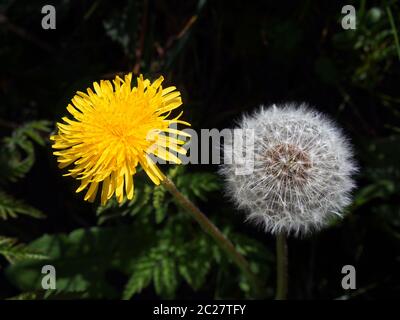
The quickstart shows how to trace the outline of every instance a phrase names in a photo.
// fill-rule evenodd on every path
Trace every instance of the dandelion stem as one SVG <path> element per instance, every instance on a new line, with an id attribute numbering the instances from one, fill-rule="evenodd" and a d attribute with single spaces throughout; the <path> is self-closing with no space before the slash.
<path id="1" fill-rule="evenodd" d="M 288 254 L 286 236 L 282 233 L 277 234 L 276 243 L 277 265 L 277 281 L 276 300 L 286 300 L 287 296 L 288 286 L 288 274 L 287 270 L 288 266 Z"/>
<path id="2" fill-rule="evenodd" d="M 251 270 L 250 266 L 246 259 L 240 254 L 230 240 L 226 238 L 218 228 L 187 198 L 178 190 L 173 182 L 167 177 L 165 177 L 161 184 L 171 193 L 179 205 L 183 207 L 200 225 L 204 231 L 210 235 L 217 243 L 232 259 L 247 277 L 253 288 L 255 296 L 257 296 L 261 293 L 259 282 L 255 274 Z"/>

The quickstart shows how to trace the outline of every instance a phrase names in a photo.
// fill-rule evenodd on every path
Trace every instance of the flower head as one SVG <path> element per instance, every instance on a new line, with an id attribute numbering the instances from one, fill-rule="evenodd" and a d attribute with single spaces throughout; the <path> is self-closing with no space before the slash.
<path id="1" fill-rule="evenodd" d="M 97 192 L 101 187 L 101 203 L 105 204 L 115 193 L 118 202 L 122 202 L 125 194 L 128 199 L 132 199 L 134 195 L 133 176 L 139 163 L 150 178 L 155 184 L 159 184 L 164 177 L 149 155 L 154 155 L 162 159 L 175 163 L 180 163 L 180 159 L 173 152 L 185 154 L 186 150 L 180 146 L 186 142 L 178 139 L 176 135 L 187 136 L 189 135 L 169 126 L 178 123 L 191 125 L 179 119 L 182 112 L 176 118 L 168 119 L 171 112 L 182 104 L 180 93 L 175 87 L 162 88 L 163 76 L 152 83 L 141 76 L 137 79 L 137 87 L 131 87 L 132 74 L 128 74 L 122 79 L 118 75 L 113 82 L 104 80 L 93 83 L 94 91 L 89 87 L 86 93 L 78 91 L 67 108 L 74 119 L 63 117 L 64 123 L 57 123 L 58 132 L 50 138 L 54 141 L 53 148 L 58 150 L 53 153 L 58 157 L 59 167 L 64 168 L 73 164 L 66 175 L 70 175 L 81 181 L 76 193 L 88 188 L 84 199 L 93 202 Z"/>
<path id="2" fill-rule="evenodd" d="M 226 179 L 228 193 L 240 208 L 248 212 L 248 219 L 264 226 L 266 231 L 274 233 L 303 233 L 322 228 L 334 214 L 341 216 L 341 211 L 350 201 L 350 192 L 355 187 L 351 176 L 357 170 L 353 158 L 352 152 L 349 144 L 335 124 L 321 114 L 303 105 L 287 105 L 280 107 L 275 106 L 266 109 L 262 107 L 252 115 L 243 117 L 239 125 L 240 129 L 254 129 L 254 154 L 253 173 L 245 175 L 237 175 L 238 163 L 222 165 L 221 172 Z M 232 152 L 235 160 L 242 150 L 228 145 Z"/>

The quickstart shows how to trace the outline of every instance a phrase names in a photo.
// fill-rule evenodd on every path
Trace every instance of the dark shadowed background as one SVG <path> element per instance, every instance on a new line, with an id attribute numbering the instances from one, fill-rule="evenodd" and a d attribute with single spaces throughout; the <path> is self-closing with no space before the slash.
<path id="1" fill-rule="evenodd" d="M 335 119 L 352 141 L 360 167 L 354 199 L 343 220 L 332 221 L 330 228 L 304 239 L 289 238 L 289 298 L 294 299 L 362 299 L 395 298 L 400 296 L 400 210 L 399 206 L 400 110 L 400 48 L 396 40 L 400 27 L 400 4 L 396 1 L 150 1 L 65 0 L 61 1 L 1 0 L 0 5 L 0 120 L 0 298 L 122 298 L 145 299 L 172 298 L 249 298 L 249 284 L 229 260 L 185 213 L 175 205 L 162 188 L 154 186 L 142 172 L 135 180 L 137 191 L 136 198 L 120 207 L 113 201 L 104 208 L 83 201 L 83 196 L 74 192 L 78 182 L 62 175 L 51 152 L 49 134 L 55 128 L 53 124 L 67 114 L 66 106 L 77 90 L 84 91 L 99 79 L 112 79 L 118 74 L 133 72 L 153 79 L 163 74 L 167 85 L 174 85 L 182 92 L 185 116 L 195 129 L 232 127 L 244 112 L 250 112 L 258 106 L 291 101 L 306 102 Z M 265 286 L 264 298 L 273 298 L 275 283 L 275 238 L 243 222 L 243 215 L 224 197 L 223 186 L 215 165 L 189 165 L 177 167 L 163 167 L 186 195 L 192 199 L 231 239 L 248 259 Z M 45 293 L 41 288 L 41 266 L 53 264 L 57 271 L 57 290 Z M 357 290 L 342 290 L 342 265 L 354 265 L 357 271 Z M 356 31 L 341 28 L 342 7 L 346 4 L 353 4 L 357 13 Z M 43 30 L 41 7 L 51 3 L 56 9 L 56 30 Z"/>

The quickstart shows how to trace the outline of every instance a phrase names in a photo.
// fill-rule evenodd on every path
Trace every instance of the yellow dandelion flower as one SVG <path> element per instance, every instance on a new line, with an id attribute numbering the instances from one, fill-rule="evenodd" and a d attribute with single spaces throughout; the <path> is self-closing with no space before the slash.
<path id="1" fill-rule="evenodd" d="M 101 201 L 103 205 L 115 194 L 119 204 L 123 201 L 125 193 L 128 199 L 132 199 L 134 195 L 134 186 L 133 177 L 136 172 L 136 167 L 140 164 L 152 181 L 157 185 L 163 180 L 164 176 L 151 158 L 151 154 L 170 162 L 180 164 L 180 160 L 172 151 L 186 155 L 186 151 L 182 146 L 185 142 L 177 137 L 182 136 L 189 137 L 188 133 L 169 127 L 178 123 L 186 125 L 191 125 L 181 120 L 182 111 L 176 118 L 168 119 L 172 111 L 182 104 L 180 93 L 174 86 L 162 89 L 163 76 L 152 83 L 141 76 L 137 79 L 137 87 L 131 87 L 132 74 L 128 74 L 122 79 L 117 76 L 113 82 L 105 80 L 93 83 L 94 92 L 90 87 L 86 93 L 78 91 L 67 108 L 74 119 L 63 117 L 64 123 L 57 123 L 58 132 L 50 138 L 55 142 L 52 147 L 57 150 L 53 153 L 58 157 L 59 168 L 64 168 L 73 165 L 65 175 L 79 179 L 81 183 L 76 192 L 80 192 L 88 187 L 84 199 L 91 202 L 95 200 L 97 192 L 101 187 Z"/>

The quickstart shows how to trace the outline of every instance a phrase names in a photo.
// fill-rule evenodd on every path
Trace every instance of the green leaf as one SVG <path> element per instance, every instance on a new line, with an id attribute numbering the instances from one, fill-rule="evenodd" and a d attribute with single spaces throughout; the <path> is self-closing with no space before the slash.
<path id="1" fill-rule="evenodd" d="M 178 284 L 176 263 L 172 252 L 168 250 L 163 249 L 161 244 L 158 246 L 154 247 L 148 252 L 147 252 L 134 263 L 132 270 L 132 274 L 125 288 L 123 295 L 123 299 L 130 299 L 135 294 L 140 292 L 144 288 L 148 286 L 153 282 L 156 293 L 165 298 L 172 298 L 174 295 Z"/>
<path id="2" fill-rule="evenodd" d="M 17 244 L 17 240 L 12 238 L 2 237 L 0 235 L 0 255 L 2 255 L 11 263 L 15 263 L 19 261 L 28 260 L 32 259 L 37 260 L 45 259 L 47 258 L 44 254 L 40 254 L 38 250 L 33 250 L 21 244 Z"/>
<path id="3" fill-rule="evenodd" d="M 198 198 L 206 202 L 208 194 L 214 191 L 220 190 L 220 185 L 218 176 L 212 173 L 207 172 L 191 173 L 186 173 L 182 172 L 176 179 L 176 184 L 178 188 L 183 194 L 191 199 Z"/>
<path id="4" fill-rule="evenodd" d="M 9 298 L 6 300 L 60 300 L 83 299 L 88 298 L 88 294 L 85 292 L 60 292 L 56 290 L 43 290 L 41 291 L 25 292 L 18 295 Z"/>
<path id="5" fill-rule="evenodd" d="M 35 159 L 34 147 L 32 141 L 42 146 L 44 146 L 47 139 L 47 134 L 50 130 L 50 121 L 40 120 L 42 121 L 33 121 L 25 124 L 15 130 L 10 137 L 7 137 L 3 140 L 4 144 L 0 151 L 0 178 L 14 182 L 26 175 L 26 174 L 31 168 L 34 163 Z"/>
<path id="6" fill-rule="evenodd" d="M 153 237 L 149 228 L 145 225 L 137 225 L 133 227 L 125 227 L 78 229 L 69 234 L 45 235 L 28 245 L 29 249 L 38 249 L 50 258 L 43 262 L 31 261 L 22 261 L 6 268 L 6 275 L 11 282 L 23 291 L 36 291 L 41 289 L 41 269 L 44 264 L 49 264 L 55 266 L 57 273 L 57 290 L 64 292 L 87 292 L 91 298 L 110 297 L 118 297 L 117 291 L 107 282 L 106 273 L 111 270 L 117 270 L 121 272 L 127 272 L 135 258 L 148 250 L 151 245 Z"/>
<path id="7" fill-rule="evenodd" d="M 178 269 L 180 274 L 191 287 L 195 290 L 199 290 L 204 284 L 207 276 L 210 271 L 213 259 L 213 251 L 215 247 L 211 239 L 207 235 L 199 234 L 196 238 L 196 240 L 184 244 L 178 257 Z"/>
<path id="8" fill-rule="evenodd" d="M 153 205 L 155 212 L 155 217 L 156 223 L 161 223 L 164 219 L 166 215 L 168 208 L 168 202 L 165 201 L 166 190 L 164 187 L 160 186 L 156 186 L 154 189 L 153 194 Z"/>
<path id="9" fill-rule="evenodd" d="M 153 261 L 145 256 L 138 260 L 133 267 L 132 274 L 125 287 L 123 294 L 123 299 L 127 300 L 131 298 L 134 294 L 139 293 L 146 287 L 150 284 L 153 277 Z"/>
<path id="10" fill-rule="evenodd" d="M 26 204 L 22 201 L 14 198 L 12 196 L 0 191 L 0 218 L 5 220 L 8 218 L 15 218 L 19 215 L 25 215 L 30 216 L 36 218 L 43 218 L 45 217 L 41 211 L 30 206 Z"/>
<path id="11" fill-rule="evenodd" d="M 353 201 L 351 208 L 353 210 L 365 204 L 374 199 L 379 198 L 383 199 L 389 196 L 394 193 L 396 189 L 393 181 L 387 180 L 381 180 L 377 182 L 369 185 L 368 185 L 361 189 L 357 192 Z"/>

